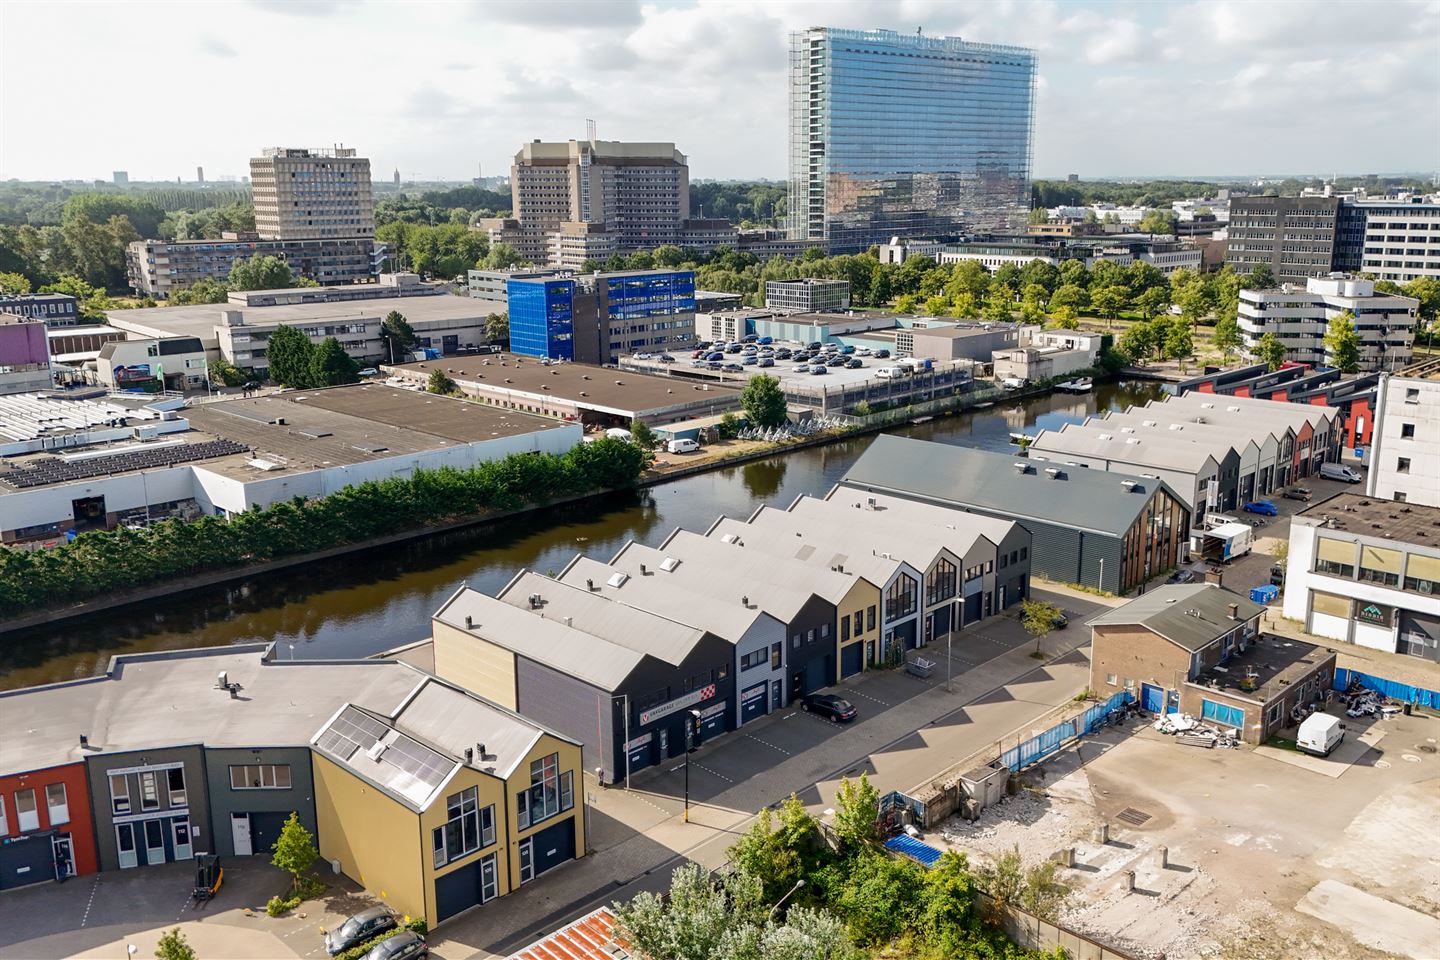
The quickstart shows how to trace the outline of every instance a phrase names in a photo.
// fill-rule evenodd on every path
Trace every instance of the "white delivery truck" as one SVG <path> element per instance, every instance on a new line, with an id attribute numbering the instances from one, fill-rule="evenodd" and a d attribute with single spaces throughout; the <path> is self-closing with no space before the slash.
<path id="1" fill-rule="evenodd" d="M 1359 472 L 1347 465 L 1327 462 L 1320 466 L 1319 472 L 1322 477 L 1349 483 L 1362 483 L 1363 477 Z"/>
<path id="2" fill-rule="evenodd" d="M 1343 740 L 1344 732 L 1340 719 L 1336 716 L 1317 712 L 1308 717 L 1300 724 L 1296 741 L 1297 750 L 1323 757 L 1328 755 Z"/>
<path id="3" fill-rule="evenodd" d="M 1248 524 L 1239 522 L 1225 524 L 1203 531 L 1200 535 L 1200 552 L 1204 559 L 1216 562 L 1224 563 L 1249 553 L 1253 546 L 1253 528 Z"/>
<path id="4" fill-rule="evenodd" d="M 688 453 L 697 452 L 700 448 L 699 443 L 695 439 L 681 438 L 668 441 L 667 446 L 667 451 L 672 454 Z"/>

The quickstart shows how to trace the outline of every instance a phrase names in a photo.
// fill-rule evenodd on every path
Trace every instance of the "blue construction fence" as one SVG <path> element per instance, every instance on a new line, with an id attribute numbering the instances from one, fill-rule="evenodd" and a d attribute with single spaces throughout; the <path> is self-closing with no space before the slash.
<path id="1" fill-rule="evenodd" d="M 1342 668 L 1337 668 L 1334 675 L 1333 686 L 1336 690 L 1343 691 L 1348 689 L 1352 680 L 1366 689 L 1375 691 L 1400 702 L 1408 702 L 1440 711 L 1440 692 L 1412 686 L 1360 672 Z"/>
<path id="2" fill-rule="evenodd" d="M 993 766 L 1009 768 L 1013 773 L 1057 751 L 1072 739 L 1091 733 L 1113 713 L 1135 699 L 1128 691 L 1121 691 L 1114 694 L 1105 701 L 1089 708 L 1081 715 L 1070 720 L 1064 721 L 1011 749 L 1003 752 Z"/>

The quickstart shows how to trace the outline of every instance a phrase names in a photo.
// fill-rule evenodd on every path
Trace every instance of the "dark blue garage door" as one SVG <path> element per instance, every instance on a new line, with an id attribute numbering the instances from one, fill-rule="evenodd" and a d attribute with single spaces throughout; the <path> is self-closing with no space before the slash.
<path id="1" fill-rule="evenodd" d="M 833 664 L 833 654 L 823 657 L 815 657 L 806 664 L 804 682 L 806 691 L 815 691 L 830 685 L 834 682 Z"/>
<path id="2" fill-rule="evenodd" d="M 704 709 L 700 723 L 702 743 L 707 742 L 712 738 L 723 734 L 727 730 L 726 719 L 728 712 L 728 700 Z"/>
<path id="3" fill-rule="evenodd" d="M 741 692 L 741 724 L 767 714 L 767 683 L 761 682 Z"/>
<path id="4" fill-rule="evenodd" d="M 571 816 L 535 834 L 532 839 L 532 851 L 535 872 L 537 876 L 558 865 L 575 857 L 575 839 L 574 818 Z"/>
<path id="5" fill-rule="evenodd" d="M 56 879 L 53 840 L 54 830 L 43 833 L 7 841 L 0 849 L 0 890 L 8 889 L 43 881 L 51 881 Z"/>
<path id="6" fill-rule="evenodd" d="M 1142 708 L 1149 712 L 1162 713 L 1164 708 L 1164 692 L 1162 687 L 1142 683 Z"/>
<path id="7" fill-rule="evenodd" d="M 653 732 L 633 739 L 629 754 L 628 772 L 633 774 L 657 761 L 654 751 L 653 742 L 654 736 Z M 623 758 L 621 770 L 617 771 L 617 776 L 624 777 L 626 772 Z"/>
<path id="8" fill-rule="evenodd" d="M 848 677 L 860 673 L 863 669 L 863 642 L 857 642 L 842 648 L 841 655 L 841 669 L 842 677 Z"/>
<path id="9" fill-rule="evenodd" d="M 442 876 L 436 880 L 436 909 L 438 921 L 442 921 L 480 902 L 480 862 L 476 861 Z"/>
<path id="10" fill-rule="evenodd" d="M 283 828 L 284 823 L 289 816 L 288 812 L 253 812 L 249 814 L 252 843 L 252 849 L 257 853 L 263 853 L 268 857 Z"/>

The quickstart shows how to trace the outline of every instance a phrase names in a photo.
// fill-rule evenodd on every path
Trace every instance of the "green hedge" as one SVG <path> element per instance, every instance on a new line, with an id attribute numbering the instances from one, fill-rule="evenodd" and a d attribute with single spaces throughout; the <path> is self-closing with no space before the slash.
<path id="1" fill-rule="evenodd" d="M 635 485 L 644 467 L 645 455 L 637 446 L 619 439 L 603 438 L 559 454 L 517 454 L 465 470 L 418 471 L 411 477 L 366 482 L 313 501 L 300 498 L 241 513 L 229 521 L 212 515 L 192 522 L 169 519 L 140 530 L 120 529 L 85 533 L 55 550 L 0 549 L 0 617 L 31 609 L 76 602 L 95 595 L 162 582 L 177 577 L 328 549 L 492 510 L 512 510 L 566 496 Z"/>

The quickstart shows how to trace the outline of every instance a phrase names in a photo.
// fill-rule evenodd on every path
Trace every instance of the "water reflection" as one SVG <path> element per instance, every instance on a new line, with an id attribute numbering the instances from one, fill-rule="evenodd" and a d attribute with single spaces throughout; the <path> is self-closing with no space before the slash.
<path id="1" fill-rule="evenodd" d="M 761 504 L 787 506 L 798 494 L 823 494 L 834 485 L 874 438 L 866 437 L 682 479 L 642 491 L 615 494 L 506 521 L 491 523 L 168 597 L 130 607 L 5 636 L 0 644 L 0 689 L 96 674 L 115 653 L 277 640 L 281 655 L 308 658 L 362 656 L 428 636 L 432 612 L 463 583 L 493 594 L 522 569 L 559 572 L 577 552 L 606 561 L 629 539 L 655 546 L 676 527 L 704 530 L 721 514 L 746 518 Z M 910 425 L 896 432 L 925 440 L 1007 450 L 1009 434 L 1079 422 L 1096 410 L 1123 408 L 1161 395 L 1156 384 L 1106 386 L 1087 396 L 1054 395 Z"/>

